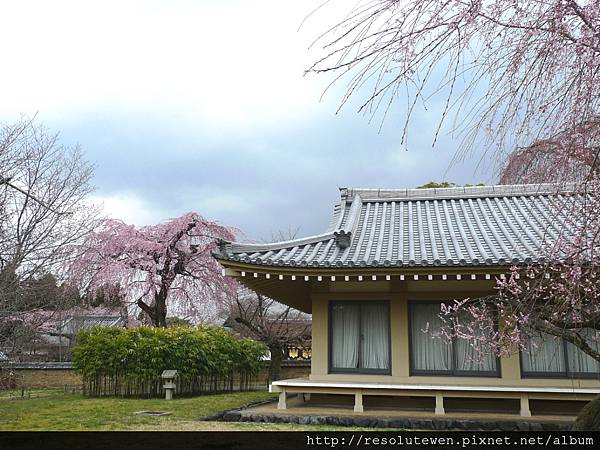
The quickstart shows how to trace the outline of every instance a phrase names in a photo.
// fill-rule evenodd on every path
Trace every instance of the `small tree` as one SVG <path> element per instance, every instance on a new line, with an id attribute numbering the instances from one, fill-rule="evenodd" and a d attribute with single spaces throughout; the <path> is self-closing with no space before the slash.
<path id="1" fill-rule="evenodd" d="M 270 349 L 271 359 L 269 367 L 269 380 L 273 381 L 279 379 L 284 352 L 287 348 L 292 347 L 307 348 L 310 344 L 311 326 L 309 316 L 302 312 L 281 304 L 271 299 L 241 287 L 237 294 L 230 300 L 229 308 L 225 311 L 229 314 L 229 318 L 242 325 L 246 332 L 242 334 L 262 342 Z"/>
<path id="2" fill-rule="evenodd" d="M 439 182 L 431 181 L 429 182 L 419 186 L 417 186 L 417 189 L 442 188 L 447 188 L 456 187 L 457 185 L 456 183 L 445 181 Z"/>
<path id="3" fill-rule="evenodd" d="M 154 326 L 166 327 L 167 308 L 184 308 L 189 314 L 197 317 L 202 314 L 201 307 L 207 307 L 209 302 L 223 297 L 231 288 L 232 282 L 222 276 L 220 267 L 211 254 L 215 248 L 217 239 L 234 240 L 233 229 L 205 219 L 192 212 L 153 226 L 136 227 L 117 220 L 104 220 L 96 230 L 88 235 L 83 244 L 75 247 L 77 255 L 69 270 L 72 278 L 92 292 L 102 288 L 118 285 L 127 302 L 138 305 Z"/>

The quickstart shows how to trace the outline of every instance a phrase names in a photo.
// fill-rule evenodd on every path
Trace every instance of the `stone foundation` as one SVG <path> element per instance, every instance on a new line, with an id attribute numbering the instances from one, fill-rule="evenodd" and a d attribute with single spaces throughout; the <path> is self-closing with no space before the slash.
<path id="1" fill-rule="evenodd" d="M 257 413 L 241 410 L 234 410 L 225 412 L 219 416 L 211 417 L 210 420 L 220 420 L 230 422 L 288 423 L 308 425 L 324 425 L 358 427 L 427 430 L 510 431 L 566 431 L 571 429 L 572 424 L 568 422 L 563 423 L 510 420 L 476 420 L 442 419 L 404 418 L 368 417 L 358 416 L 299 415 L 288 414 L 284 415 Z"/>

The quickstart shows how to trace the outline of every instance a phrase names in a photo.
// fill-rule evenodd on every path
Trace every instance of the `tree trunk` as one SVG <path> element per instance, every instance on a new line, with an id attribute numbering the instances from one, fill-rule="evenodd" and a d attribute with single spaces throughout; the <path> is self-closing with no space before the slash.
<path id="1" fill-rule="evenodd" d="M 159 291 L 155 295 L 154 304 L 155 314 L 155 318 L 154 325 L 158 327 L 167 328 L 166 317 L 167 312 L 166 301 L 170 285 L 170 281 L 168 284 L 163 283 Z"/>
<path id="2" fill-rule="evenodd" d="M 584 407 L 578 415 L 574 424 L 571 430 L 578 431 L 600 431 L 600 396 L 597 396 L 587 404 Z"/>
<path id="3" fill-rule="evenodd" d="M 167 312 L 166 303 L 166 291 L 161 290 L 157 296 L 156 294 L 155 303 L 155 326 L 160 327 L 167 328 L 166 317 Z"/>
<path id="4" fill-rule="evenodd" d="M 271 360 L 268 373 L 269 377 L 269 382 L 275 381 L 279 379 L 281 370 L 281 365 L 283 358 L 283 350 L 281 344 L 272 344 L 268 346 L 271 353 Z"/>
<path id="5" fill-rule="evenodd" d="M 159 327 L 166 327 L 166 296 L 163 297 L 155 294 L 154 305 L 147 305 L 143 300 L 138 300 L 137 304 L 148 316 L 154 326 Z"/>

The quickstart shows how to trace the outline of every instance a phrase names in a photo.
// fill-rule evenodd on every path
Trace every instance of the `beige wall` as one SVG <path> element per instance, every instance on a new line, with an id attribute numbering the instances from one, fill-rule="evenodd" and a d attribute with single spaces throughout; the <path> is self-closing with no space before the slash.
<path id="1" fill-rule="evenodd" d="M 433 376 L 409 376 L 409 348 L 408 301 L 455 299 L 490 294 L 494 285 L 494 281 L 476 280 L 447 281 L 370 282 L 338 282 L 324 283 L 312 296 L 312 365 L 310 379 L 316 381 L 365 381 L 410 384 L 513 386 L 594 387 L 600 388 L 600 380 L 543 379 L 521 378 L 518 353 L 500 359 L 501 377 L 455 377 Z M 328 374 L 328 305 L 330 300 L 390 300 L 392 375 Z"/>

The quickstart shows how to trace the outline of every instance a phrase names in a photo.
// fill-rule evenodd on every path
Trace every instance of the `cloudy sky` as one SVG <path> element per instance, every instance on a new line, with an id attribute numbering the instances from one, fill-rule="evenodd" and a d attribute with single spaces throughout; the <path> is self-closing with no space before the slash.
<path id="1" fill-rule="evenodd" d="M 13 122 L 23 114 L 36 116 L 53 131 L 60 131 L 63 144 L 80 144 L 95 167 L 96 199 L 104 203 L 107 214 L 138 225 L 154 223 L 191 210 L 242 230 L 247 239 L 266 240 L 279 231 L 299 227 L 301 236 L 321 232 L 326 227 L 340 187 L 413 187 L 431 180 L 449 180 L 459 183 L 494 182 L 493 167 L 477 167 L 482 155 L 473 154 L 465 162 L 451 164 L 459 142 L 445 135 L 433 149 L 431 145 L 442 103 L 434 101 L 417 111 L 410 129 L 408 150 L 400 145 L 402 111 L 394 108 L 380 132 L 378 123 L 356 113 L 359 99 L 336 114 L 344 86 L 339 85 L 320 98 L 331 78 L 304 74 L 304 70 L 320 54 L 319 47 L 308 48 L 317 35 L 347 12 L 349 2 L 337 2 L 318 12 L 299 28 L 304 19 L 322 0 L 289 1 L 105 0 L 101 2 L 23 0 L 3 3 L 0 32 L 4 61 L 0 87 L 0 122 Z"/>

